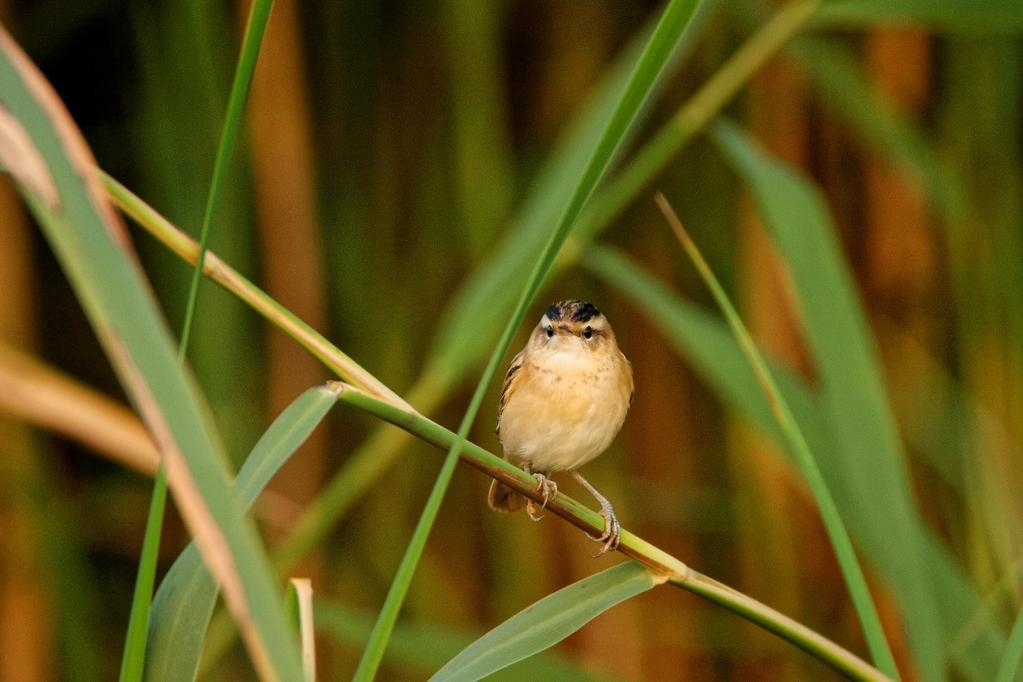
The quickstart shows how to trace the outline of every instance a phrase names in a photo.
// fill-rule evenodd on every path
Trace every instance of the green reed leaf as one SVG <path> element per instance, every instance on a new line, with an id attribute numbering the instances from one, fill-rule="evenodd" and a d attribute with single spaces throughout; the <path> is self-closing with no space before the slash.
<path id="1" fill-rule="evenodd" d="M 517 304 L 479 382 L 458 431 L 458 437 L 447 456 L 399 567 L 355 676 L 356 681 L 372 679 L 382 658 L 392 629 L 453 473 L 466 437 L 501 360 L 507 351 L 513 337 L 583 207 L 596 187 L 673 52 L 698 4 L 698 0 L 671 0 L 664 12 L 630 78 L 625 90 L 586 165 L 559 220 L 535 263 Z"/>
<path id="2" fill-rule="evenodd" d="M 461 652 L 430 678 L 435 682 L 454 682 L 479 680 L 518 661 L 550 648 L 578 630 L 594 618 L 615 605 L 650 589 L 660 582 L 647 568 L 636 562 L 630 561 L 608 569 L 559 590 L 533 604 L 484 635 Z"/>
<path id="3" fill-rule="evenodd" d="M 147 653 L 146 679 L 155 682 L 190 682 L 196 678 L 208 625 L 217 600 L 218 585 L 203 563 L 197 547 L 193 541 L 177 558 L 162 581 L 153 601 Z M 306 390 L 278 416 L 259 440 L 245 461 L 232 488 L 244 509 L 248 509 L 272 478 L 320 424 L 336 401 L 336 391 L 326 386 Z"/>

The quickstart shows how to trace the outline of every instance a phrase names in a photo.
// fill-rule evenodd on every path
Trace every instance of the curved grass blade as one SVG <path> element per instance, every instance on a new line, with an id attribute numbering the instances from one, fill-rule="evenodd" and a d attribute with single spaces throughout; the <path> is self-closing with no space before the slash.
<path id="1" fill-rule="evenodd" d="M 563 149 L 555 152 L 558 164 L 553 163 L 537 177 L 536 189 L 492 256 L 479 266 L 461 288 L 442 316 L 427 372 L 457 380 L 492 346 L 493 337 L 480 333 L 479 329 L 497 329 L 512 307 L 512 298 L 521 272 L 529 268 L 534 254 L 541 248 L 549 225 L 556 220 L 576 177 L 583 171 L 587 151 L 594 145 L 598 134 L 609 118 L 610 106 L 624 87 L 624 79 L 635 58 L 630 53 L 613 71 L 606 90 L 594 101 L 593 110 L 566 139 Z M 581 214 L 570 241 L 555 269 L 569 264 L 578 252 L 573 249 L 609 226 L 618 215 L 774 53 L 778 51 L 809 18 L 818 0 L 795 0 L 784 7 L 688 100 L 596 193 Z M 705 0 L 695 11 L 681 38 L 669 68 L 692 50 L 714 11 L 722 4 L 719 0 Z"/>
<path id="2" fill-rule="evenodd" d="M 218 596 L 218 586 L 203 563 L 197 547 L 193 541 L 179 556 L 162 581 L 153 601 L 145 670 L 146 679 L 161 682 L 189 682 L 195 679 L 201 657 L 205 634 Z M 336 402 L 337 390 L 331 387 L 317 387 L 304 392 L 278 416 L 257 443 L 243 465 L 234 484 L 234 492 L 244 509 L 249 508 L 274 475 L 317 427 Z"/>
<path id="3" fill-rule="evenodd" d="M 461 652 L 430 678 L 435 682 L 454 682 L 479 680 L 518 661 L 550 648 L 614 605 L 650 589 L 663 581 L 639 563 L 630 561 L 598 573 L 559 590 L 528 607 L 492 630 Z"/>
<path id="4" fill-rule="evenodd" d="M 425 679 L 475 641 L 479 636 L 439 624 L 398 622 L 382 666 L 394 668 L 416 679 Z M 523 660 L 487 677 L 489 682 L 516 682 L 520 680 L 557 680 L 561 682 L 609 682 L 614 678 L 594 675 L 555 652 L 548 651 Z M 319 632 L 332 638 L 334 642 L 347 648 L 362 650 L 373 627 L 374 617 L 370 612 L 320 600 L 315 603 L 316 625 Z"/>
<path id="5" fill-rule="evenodd" d="M 208 246 L 212 221 L 218 206 L 229 160 L 234 148 L 241 119 L 273 0 L 254 0 L 247 23 L 238 64 L 229 98 L 228 109 L 218 148 L 201 229 L 199 256 L 191 280 L 178 350 L 178 359 L 183 365 L 187 354 L 191 329 L 197 303 L 203 263 Z M 161 465 L 155 476 L 125 642 L 120 675 L 121 682 L 135 682 L 142 679 L 149 627 L 148 623 L 167 494 L 166 473 Z"/>
<path id="6" fill-rule="evenodd" d="M 180 344 L 180 354 L 183 359 L 186 355 L 203 269 L 203 265 L 209 242 L 213 220 L 219 205 L 230 160 L 233 154 L 242 117 L 272 6 L 272 0 L 253 0 L 244 34 L 238 62 L 229 97 L 225 119 L 218 146 L 200 233 L 200 251 L 191 279 Z"/>
<path id="7" fill-rule="evenodd" d="M 586 264 L 589 269 L 628 296 L 650 321 L 720 396 L 722 400 L 783 444 L 782 435 L 747 363 L 723 324 L 696 306 L 678 297 L 639 266 L 609 247 L 594 245 L 587 250 Z M 1005 641 L 997 624 L 948 551 L 929 528 L 920 528 L 925 557 L 938 592 L 944 595 L 942 603 L 949 622 L 956 626 L 946 632 L 947 650 L 969 678 L 980 681 L 990 679 Z M 865 543 L 861 531 L 865 509 L 846 487 L 842 485 L 842 465 L 837 443 L 819 396 L 803 380 L 782 364 L 767 362 L 820 464 L 838 505 L 848 513 L 851 532 L 860 544 Z M 874 564 L 888 580 L 898 580 L 891 572 L 891 563 Z M 965 645 L 961 630 L 965 628 L 972 633 Z"/>
<path id="8" fill-rule="evenodd" d="M 383 399 L 411 410 L 411 406 L 387 386 L 309 325 L 242 275 L 211 251 L 205 259 L 203 268 L 206 275 L 296 341 L 339 377 Z M 198 260 L 199 244 L 118 181 L 100 170 L 101 180 L 108 194 L 124 212 L 184 260 L 194 264 Z"/>
<path id="9" fill-rule="evenodd" d="M 612 247 L 596 244 L 587 248 L 582 264 L 594 275 L 603 279 L 620 291 L 640 310 L 645 313 L 649 321 L 722 399 L 779 442 L 782 438 L 767 401 L 757 387 L 754 375 L 724 323 L 677 295 L 643 268 Z M 924 368 L 925 377 L 911 388 L 905 402 L 915 404 L 917 424 L 907 438 L 914 437 L 924 462 L 937 471 L 954 490 L 963 485 L 948 455 L 948 431 L 964 419 L 989 420 L 991 430 L 998 428 L 981 406 L 972 403 L 942 368 L 920 348 L 918 361 Z M 833 482 L 838 475 L 833 440 L 815 390 L 787 366 L 768 357 L 767 363 L 814 453 L 818 455 L 822 470 L 840 507 L 850 504 Z M 918 405 L 926 397 L 928 405 Z"/>
<path id="10" fill-rule="evenodd" d="M 513 337 L 577 218 L 611 161 L 681 38 L 700 0 L 671 0 L 664 11 L 631 76 L 624 92 L 574 188 L 567 205 L 535 264 L 514 310 L 479 382 L 458 431 L 458 435 L 445 460 L 391 586 L 374 630 L 355 675 L 356 680 L 372 679 L 379 665 L 413 575 L 453 473 L 466 437 L 501 360 L 507 351 Z"/>
<path id="11" fill-rule="evenodd" d="M 188 353 L 197 304 L 203 262 L 212 231 L 212 223 L 222 204 L 224 182 L 235 145 L 242 116 L 269 16 L 273 0 L 253 0 L 248 17 L 214 161 L 212 174 L 206 194 L 206 201 L 200 229 L 200 252 L 197 265 L 192 271 L 186 299 L 179 344 L 179 358 L 183 364 Z M 147 561 L 149 552 L 155 556 L 159 543 L 159 530 L 162 525 L 166 487 L 165 475 L 161 468 L 155 478 L 150 511 L 127 639 L 135 649 L 143 648 L 146 629 L 145 607 L 152 595 L 154 565 L 151 569 L 143 568 Z M 149 63 L 159 59 L 162 76 L 149 77 L 158 81 L 166 81 L 165 68 L 162 55 Z M 187 86 L 197 90 L 209 89 L 210 79 L 203 83 L 189 82 Z M 161 52 L 150 47 L 150 41 L 142 40 L 151 54 Z M 179 128 L 180 132 L 186 135 L 194 133 L 194 129 Z M 178 141 L 171 133 L 172 145 Z M 150 534 L 150 528 L 156 531 L 155 536 Z M 136 671 L 130 678 L 137 679 Z"/>
<path id="12" fill-rule="evenodd" d="M 865 579 L 843 519 L 823 475 L 802 431 L 758 349 L 723 288 L 663 195 L 658 193 L 655 200 L 721 309 L 745 356 L 753 368 L 761 388 L 770 401 L 772 411 L 807 481 L 819 510 L 851 596 L 875 664 L 882 672 L 897 679 L 898 671 Z"/>
<path id="13" fill-rule="evenodd" d="M 869 28 L 880 23 L 920 24 L 937 31 L 975 33 L 1023 33 L 1023 5 L 1015 0 L 830 0 L 823 4 L 813 23 L 816 28 Z"/>
<path id="14" fill-rule="evenodd" d="M 148 627 L 161 536 L 167 496 L 167 484 L 166 473 L 162 464 L 157 469 L 154 479 L 146 522 L 143 543 L 141 550 L 131 606 L 128 626 L 125 638 L 119 678 L 121 682 L 136 682 L 142 679 L 145 663 L 145 656 Z"/>
<path id="15" fill-rule="evenodd" d="M 299 636 L 302 655 L 304 678 L 305 682 L 316 682 L 316 660 L 314 618 L 313 595 L 311 581 L 307 578 L 293 578 L 289 580 L 285 601 L 285 607 L 287 615 L 292 621 Z"/>
<path id="16" fill-rule="evenodd" d="M 616 102 L 620 101 L 646 41 L 652 29 L 652 25 L 641 28 L 606 72 L 602 82 L 586 100 L 575 118 L 558 139 L 547 160 L 532 181 L 530 190 L 512 222 L 490 255 L 475 268 L 443 311 L 431 349 L 426 374 L 442 376 L 450 383 L 461 379 L 494 344 L 494 336 L 480 333 L 481 329 L 499 329 L 514 305 L 514 295 L 522 272 L 528 270 L 549 235 L 550 225 L 557 221 L 604 130 L 611 118 Z M 665 74 L 670 74 L 694 48 L 710 17 L 720 4 L 720 0 L 704 0 L 695 11 L 666 67 Z M 646 107 L 638 112 L 637 123 L 645 120 L 648 112 Z M 600 189 L 594 202 L 606 191 Z"/>
<path id="17" fill-rule="evenodd" d="M 287 639 L 279 593 L 253 524 L 245 519 L 229 490 L 225 461 L 199 390 L 175 360 L 171 335 L 160 315 L 151 291 L 130 251 L 126 230 L 104 196 L 91 154 L 55 93 L 6 32 L 0 31 L 0 95 L 8 112 L 25 126 L 33 146 L 45 160 L 60 199 L 54 203 L 25 185 L 19 187 L 52 246 L 122 382 L 159 446 L 178 505 L 205 558 L 225 590 L 225 599 L 240 627 L 257 672 L 264 678 L 291 678 L 301 673 L 296 649 Z"/>
<path id="18" fill-rule="evenodd" d="M 937 577 L 942 561 L 936 559 L 915 504 L 895 423 L 888 404 L 877 354 L 824 201 L 810 183 L 760 150 L 735 126 L 719 122 L 713 129 L 713 139 L 750 188 L 766 224 L 787 263 L 798 295 L 808 342 L 822 381 L 821 398 L 837 443 L 839 485 L 844 486 L 853 525 L 867 556 L 882 570 L 904 610 L 905 622 L 916 659 L 925 680 L 944 677 L 943 640 L 947 638 L 948 624 L 937 599 Z"/>
<path id="19" fill-rule="evenodd" d="M 151 477 L 158 467 L 159 454 L 144 426 L 129 408 L 38 359 L 0 342 L 0 412 L 6 412 L 41 429 L 51 431 L 76 441 L 124 467 Z"/>
<path id="20" fill-rule="evenodd" d="M 575 235 L 583 244 L 612 223 L 669 164 L 692 139 L 707 126 L 732 98 L 743 88 L 753 75 L 804 28 L 820 4 L 822 0 L 790 0 L 767 19 L 714 73 L 684 105 L 640 148 L 629 162 L 594 199 L 580 219 Z"/>

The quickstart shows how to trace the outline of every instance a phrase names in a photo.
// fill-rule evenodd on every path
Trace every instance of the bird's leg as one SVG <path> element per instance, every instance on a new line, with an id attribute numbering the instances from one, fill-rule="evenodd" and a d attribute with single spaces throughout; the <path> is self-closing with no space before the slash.
<path id="1" fill-rule="evenodd" d="M 593 557 L 598 557 L 609 551 L 617 549 L 620 543 L 621 527 L 610 501 L 601 494 L 584 478 L 578 472 L 572 471 L 572 475 L 594 496 L 601 506 L 601 514 L 605 522 L 604 530 L 601 536 L 588 536 L 594 541 L 604 543 L 603 548 Z"/>
<path id="2" fill-rule="evenodd" d="M 557 483 L 552 479 L 540 473 L 532 473 L 529 466 L 525 464 L 524 469 L 526 473 L 533 476 L 537 481 L 537 490 L 543 492 L 543 501 L 540 508 L 541 510 L 545 509 L 549 500 L 553 497 L 557 495 L 558 489 Z M 530 498 L 527 498 L 526 512 L 532 521 L 540 521 L 543 517 L 543 513 L 536 513 L 536 502 Z"/>

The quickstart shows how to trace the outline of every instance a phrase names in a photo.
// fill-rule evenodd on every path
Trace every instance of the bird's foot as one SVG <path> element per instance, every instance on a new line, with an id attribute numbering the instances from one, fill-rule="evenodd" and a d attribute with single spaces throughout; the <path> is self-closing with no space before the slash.
<path id="1" fill-rule="evenodd" d="M 612 505 L 604 499 L 601 504 L 601 514 L 605 523 L 603 533 L 599 536 L 588 535 L 590 538 L 596 542 L 604 543 L 603 547 L 592 557 L 597 558 L 610 551 L 617 550 L 620 543 L 621 535 L 621 526 L 616 516 Z"/>
<path id="2" fill-rule="evenodd" d="M 604 543 L 602 549 L 594 557 L 598 557 L 610 551 L 617 550 L 620 543 L 621 526 L 615 514 L 613 507 L 607 498 L 600 493 L 583 477 L 577 472 L 573 471 L 572 475 L 591 493 L 601 506 L 600 514 L 604 520 L 604 531 L 599 537 L 587 533 L 587 537 L 597 542 Z"/>
<path id="3" fill-rule="evenodd" d="M 543 516 L 542 512 L 546 507 L 550 499 L 556 496 L 558 492 L 558 487 L 556 482 L 552 479 L 539 473 L 534 473 L 533 475 L 538 484 L 536 490 L 543 493 L 543 500 L 540 506 L 541 513 L 537 513 L 536 508 L 536 502 L 531 499 L 527 499 L 526 511 L 531 520 L 535 522 L 541 520 Z"/>

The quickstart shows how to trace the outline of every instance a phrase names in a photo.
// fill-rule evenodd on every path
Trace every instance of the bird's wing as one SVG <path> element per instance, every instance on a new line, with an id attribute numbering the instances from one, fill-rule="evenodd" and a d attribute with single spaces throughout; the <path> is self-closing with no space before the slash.
<path id="1" fill-rule="evenodd" d="M 619 354 L 624 364 L 624 368 L 627 375 L 627 379 L 629 388 L 629 407 L 631 408 L 635 392 L 633 365 L 619 349 Z"/>
<path id="2" fill-rule="evenodd" d="M 507 371 L 500 395 L 498 412 L 497 425 L 495 431 L 500 438 L 500 423 L 504 408 L 508 400 L 514 392 L 517 382 L 517 378 L 524 363 L 524 358 L 525 350 L 518 353 L 513 359 Z"/>

